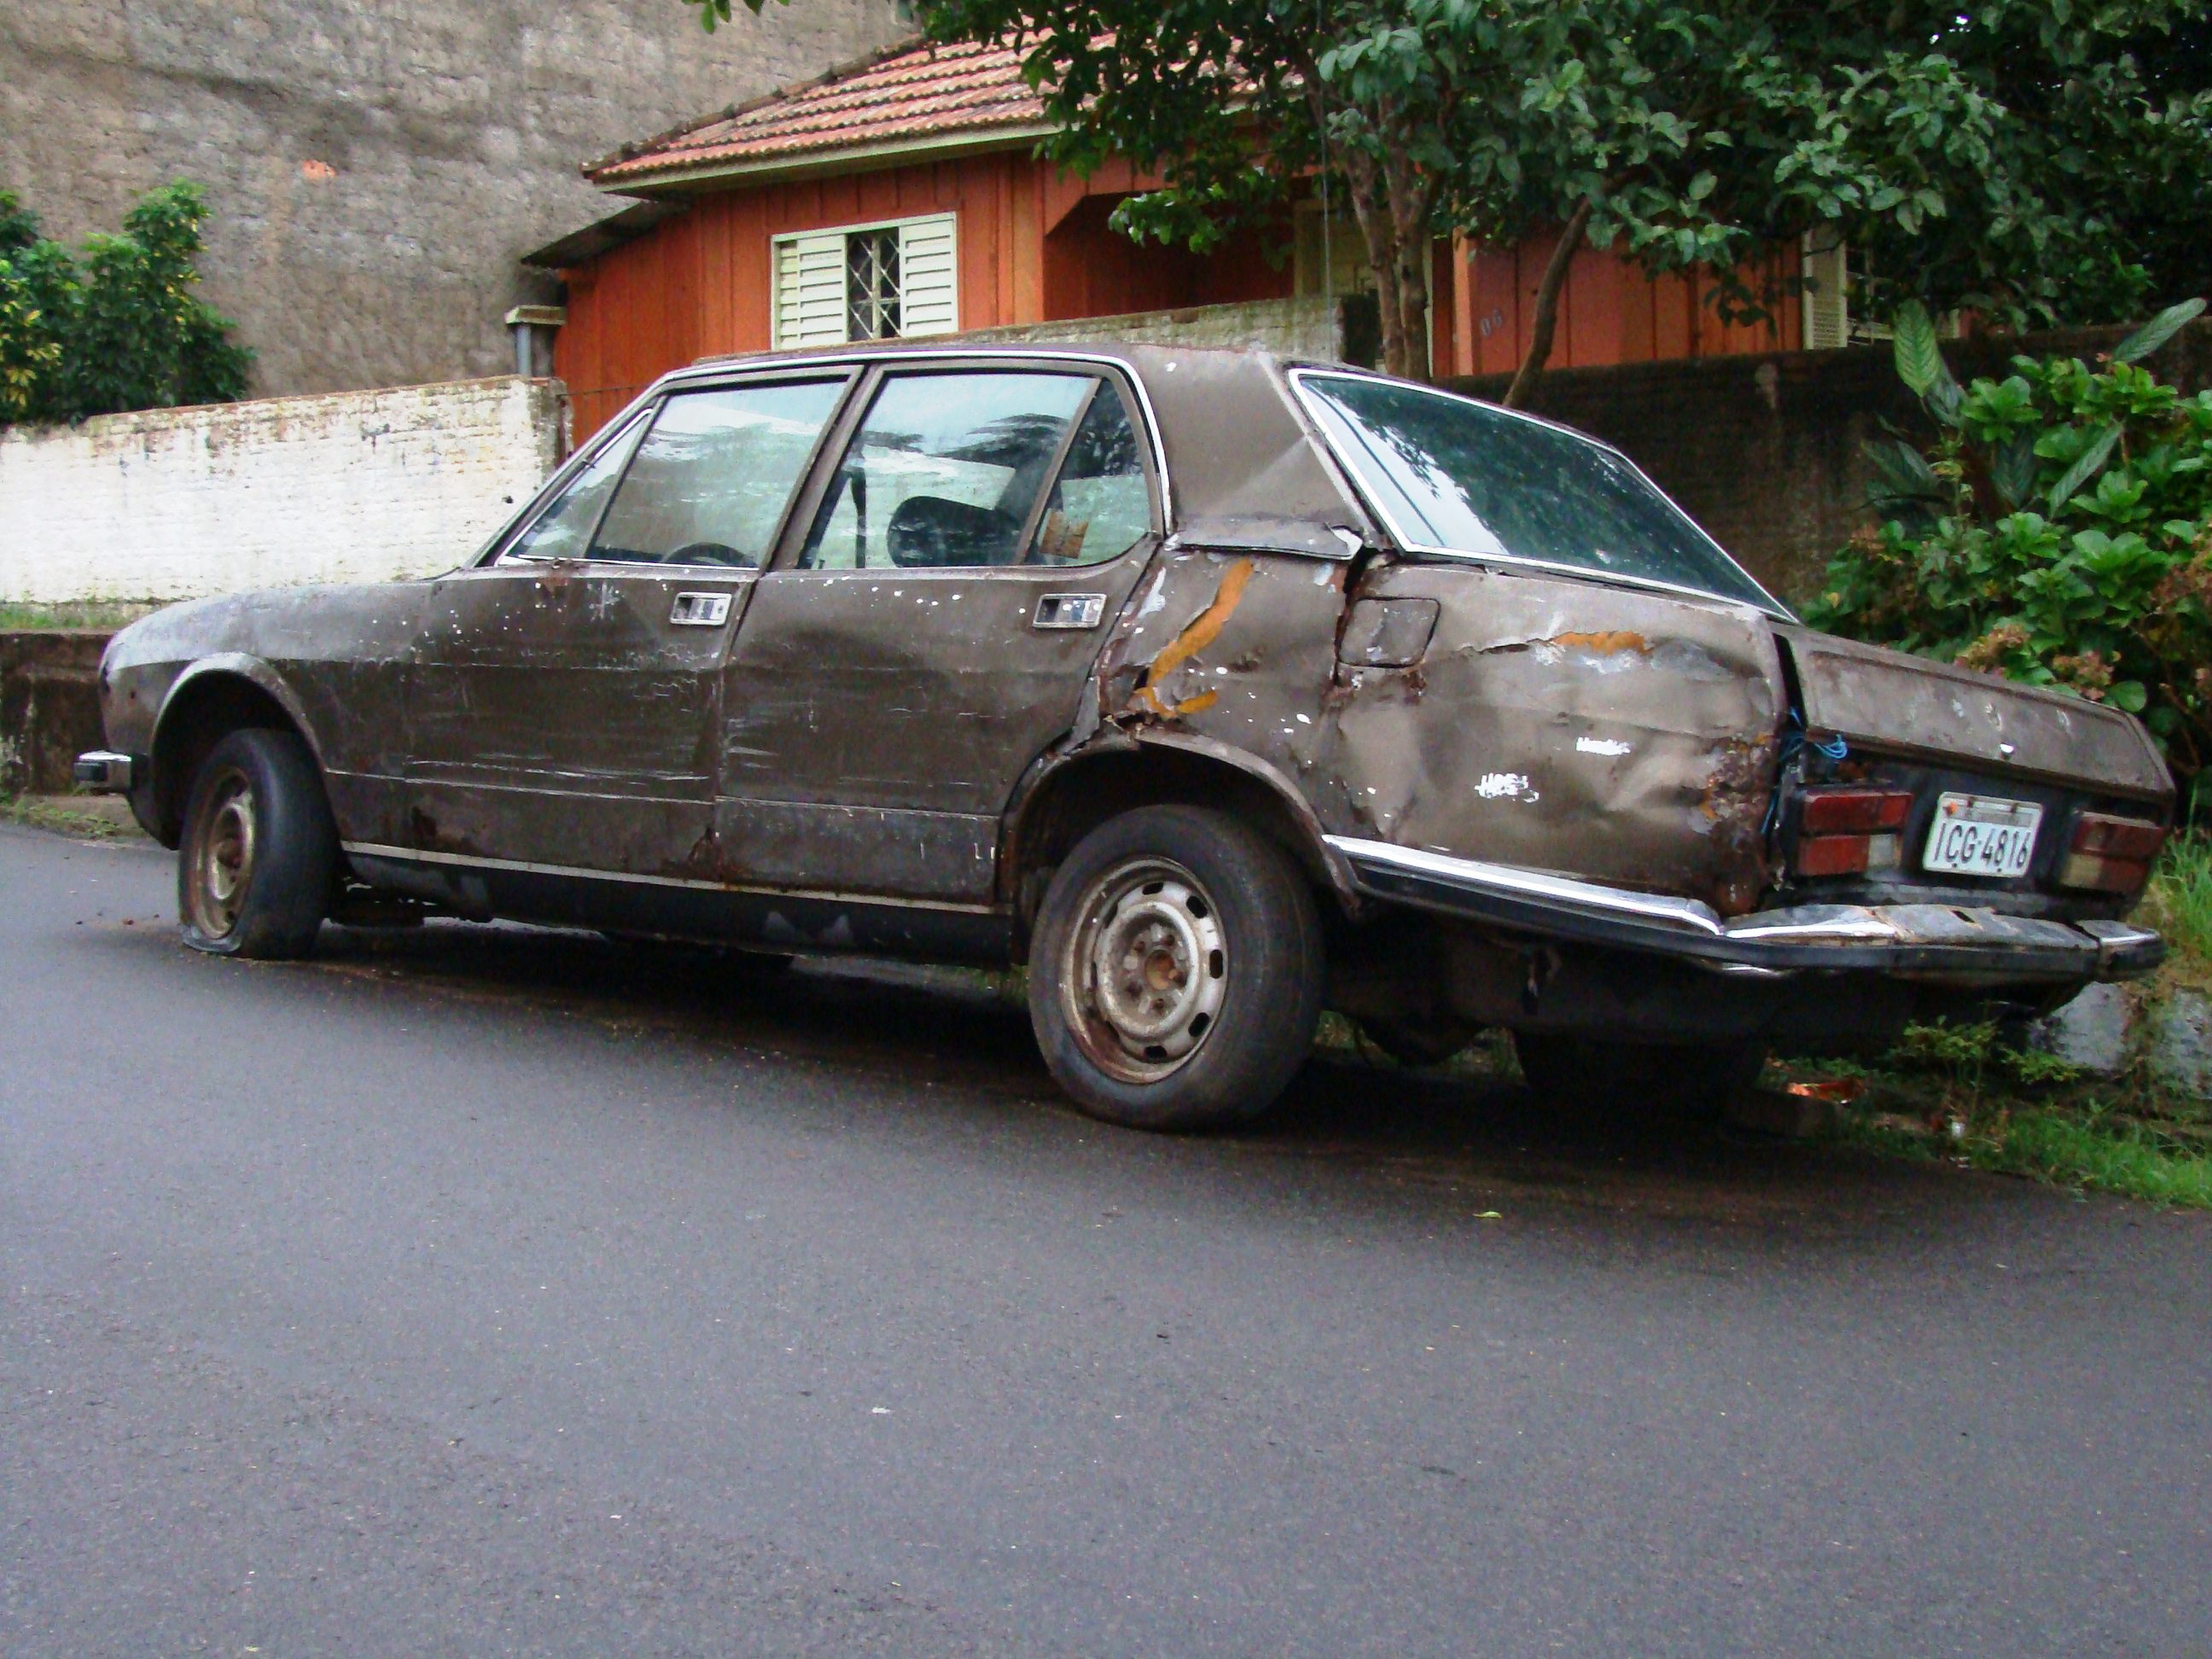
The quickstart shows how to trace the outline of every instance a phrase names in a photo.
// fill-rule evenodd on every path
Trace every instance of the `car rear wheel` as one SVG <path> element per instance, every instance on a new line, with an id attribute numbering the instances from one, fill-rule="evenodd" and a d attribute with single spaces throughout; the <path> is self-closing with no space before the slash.
<path id="1" fill-rule="evenodd" d="M 1188 1132 L 1255 1116 L 1275 1101 L 1306 1057 L 1318 1019 L 1325 978 L 1322 923 L 1311 890 L 1291 860 L 1273 844 L 1229 815 L 1188 806 L 1154 806 L 1123 813 L 1091 832 L 1057 869 L 1046 891 L 1031 945 L 1029 997 L 1033 1028 L 1052 1074 L 1087 1113 L 1124 1127 Z"/>
<path id="2" fill-rule="evenodd" d="M 310 951 L 330 905 L 339 859 L 335 829 L 317 768 L 304 742 L 294 732 L 246 728 L 231 732 L 215 744 L 194 778 L 187 805 L 179 866 L 179 909 L 185 944 L 208 953 L 263 959 L 295 957 Z"/>
<path id="3" fill-rule="evenodd" d="M 1735 1096 L 1753 1085 L 1765 1061 L 1765 1048 L 1750 1042 L 1673 1044 L 1622 1042 L 1573 1034 L 1516 1032 L 1515 1050 L 1523 1074 L 1532 1089 L 1553 1103 L 1578 1113 L 1625 1116 L 1659 1115 L 1682 1118 L 1717 1118 Z"/>

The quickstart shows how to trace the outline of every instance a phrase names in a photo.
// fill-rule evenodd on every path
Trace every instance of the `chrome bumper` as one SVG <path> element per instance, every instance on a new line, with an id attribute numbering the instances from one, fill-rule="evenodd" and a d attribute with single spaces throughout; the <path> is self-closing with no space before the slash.
<path id="1" fill-rule="evenodd" d="M 1694 901 L 1634 892 L 1520 868 L 1462 860 L 1371 841 L 1331 836 L 1328 843 L 1350 863 L 1359 890 L 1373 897 L 1559 939 L 1653 952 L 1686 959 L 1723 972 L 1759 974 L 1844 969 L 1918 977 L 2069 981 L 2121 979 L 2147 973 L 2165 958 L 2165 944 L 2153 932 L 2117 921 L 2063 922 L 1939 905 L 1813 905 L 1765 911 L 1724 921 L 1710 907 Z"/>
<path id="2" fill-rule="evenodd" d="M 112 751 L 96 750 L 80 755 L 73 764 L 73 778 L 77 784 L 95 793 L 128 794 L 131 788 L 135 769 L 133 757 Z"/>

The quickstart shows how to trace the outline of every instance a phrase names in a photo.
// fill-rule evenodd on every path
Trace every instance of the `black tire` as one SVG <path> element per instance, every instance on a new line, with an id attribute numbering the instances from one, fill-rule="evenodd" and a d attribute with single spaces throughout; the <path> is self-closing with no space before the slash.
<path id="1" fill-rule="evenodd" d="M 1692 1044 L 1632 1043 L 1577 1035 L 1520 1031 L 1514 1034 L 1515 1050 L 1524 1077 L 1534 1091 L 1553 1103 L 1577 1114 L 1621 1117 L 1662 1116 L 1682 1120 L 1716 1119 L 1736 1095 L 1753 1085 L 1766 1057 L 1762 1045 L 1748 1042 Z"/>
<path id="2" fill-rule="evenodd" d="M 335 826 L 318 769 L 305 743 L 289 730 L 246 729 L 231 732 L 215 744 L 192 781 L 179 847 L 179 904 L 185 943 L 210 954 L 260 959 L 295 958 L 310 951 L 333 898 L 339 857 Z"/>
<path id="3" fill-rule="evenodd" d="M 1322 925 L 1312 890 L 1291 859 L 1272 842 L 1228 814 L 1168 805 L 1128 811 L 1091 831 L 1055 872 L 1044 896 L 1031 943 L 1029 1001 L 1035 1035 L 1054 1077 L 1086 1113 L 1112 1123 L 1146 1130 L 1188 1132 L 1254 1117 L 1273 1103 L 1307 1056 L 1318 1020 L 1326 977 Z M 1097 968 L 1116 949 L 1131 977 L 1101 985 Z"/>

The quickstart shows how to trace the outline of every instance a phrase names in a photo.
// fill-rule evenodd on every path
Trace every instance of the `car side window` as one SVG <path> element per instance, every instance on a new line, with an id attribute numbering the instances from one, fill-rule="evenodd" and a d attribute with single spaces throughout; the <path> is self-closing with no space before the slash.
<path id="1" fill-rule="evenodd" d="M 766 561 L 790 498 L 847 384 L 838 380 L 766 383 L 674 392 L 665 400 L 623 477 L 589 550 L 592 560 L 632 563 L 757 568 Z"/>
<path id="2" fill-rule="evenodd" d="M 1151 491 L 1138 448 L 1137 432 L 1119 389 L 1110 381 L 1101 381 L 1074 438 L 1047 503 L 1030 558 L 1030 562 L 1070 566 L 1104 562 L 1120 556 L 1152 531 Z"/>
<path id="3" fill-rule="evenodd" d="M 1009 565 L 1024 558 L 1024 534 L 1073 422 L 1100 382 L 1087 374 L 990 371 L 893 376 L 884 380 L 848 448 L 812 525 L 799 562 L 802 568 L 930 568 Z"/>
<path id="4" fill-rule="evenodd" d="M 540 514 L 533 523 L 502 550 L 501 557 L 539 560 L 581 560 L 584 556 L 595 524 L 622 471 L 635 439 L 638 425 L 635 424 L 609 442 Z"/>

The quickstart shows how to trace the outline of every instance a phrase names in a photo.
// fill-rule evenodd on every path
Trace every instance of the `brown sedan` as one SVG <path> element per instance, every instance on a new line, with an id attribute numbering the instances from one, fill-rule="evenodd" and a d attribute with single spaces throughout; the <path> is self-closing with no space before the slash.
<path id="1" fill-rule="evenodd" d="M 1408 1060 L 1441 1058 L 1486 1028 L 1510 1028 L 1539 1087 L 1583 1094 L 1633 1079 L 1639 1099 L 1714 1093 L 1768 1046 L 1863 1046 L 1932 1012 L 2053 1006 L 2086 982 L 2147 970 L 2162 946 L 2127 920 L 2171 817 L 2171 778 L 2143 730 L 2112 709 L 1809 633 L 1618 453 L 1543 421 L 1375 375 L 1232 351 L 891 348 L 706 362 L 663 379 L 578 454 L 475 560 L 434 580 L 253 593 L 167 609 L 118 635 L 102 668 L 109 750 L 79 763 L 180 855 L 184 936 L 203 951 L 269 957 L 307 951 L 324 921 L 505 917 L 787 953 L 849 951 L 1029 966 L 1033 1024 L 1054 1074 L 1088 1110 L 1125 1124 L 1182 1128 L 1255 1114 L 1280 1093 L 1329 1005 Z"/>

